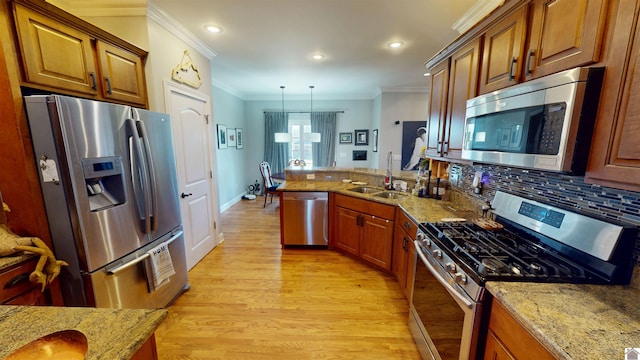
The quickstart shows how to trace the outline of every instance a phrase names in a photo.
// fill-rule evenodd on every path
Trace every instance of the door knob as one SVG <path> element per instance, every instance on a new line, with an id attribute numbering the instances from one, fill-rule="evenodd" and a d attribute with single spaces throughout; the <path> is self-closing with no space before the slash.
<path id="1" fill-rule="evenodd" d="M 191 193 L 184 193 L 184 192 L 181 194 L 181 198 L 185 198 L 194 195 Z"/>

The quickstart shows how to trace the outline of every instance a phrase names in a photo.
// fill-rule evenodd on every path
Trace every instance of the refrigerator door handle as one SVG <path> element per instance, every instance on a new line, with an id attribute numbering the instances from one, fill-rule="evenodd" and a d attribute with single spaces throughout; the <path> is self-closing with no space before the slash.
<path id="1" fill-rule="evenodd" d="M 129 128 L 131 135 L 129 139 L 131 151 L 130 150 L 131 157 L 130 159 L 132 179 L 134 194 L 144 233 L 150 233 L 150 203 L 149 194 L 147 190 L 149 181 L 148 178 L 142 150 L 142 146 L 140 142 L 140 136 L 134 120 L 127 118 L 126 123 Z M 143 205 L 140 204 L 142 199 Z"/>
<path id="2" fill-rule="evenodd" d="M 106 271 L 108 275 L 114 275 L 119 272 L 124 270 L 141 262 L 151 256 L 147 252 L 141 256 L 126 263 L 122 264 L 110 269 L 107 269 Z M 167 246 L 178 238 L 183 235 L 184 232 L 181 230 L 176 233 L 168 240 L 165 242 Z"/>
<path id="3" fill-rule="evenodd" d="M 151 203 L 150 206 L 150 218 L 151 222 L 150 226 L 152 231 L 156 231 L 158 227 L 157 206 L 157 183 L 155 174 L 154 163 L 147 133 L 143 122 L 137 121 L 138 130 L 142 139 L 143 148 L 145 153 L 145 162 L 150 186 L 149 189 L 150 194 L 149 194 Z"/>

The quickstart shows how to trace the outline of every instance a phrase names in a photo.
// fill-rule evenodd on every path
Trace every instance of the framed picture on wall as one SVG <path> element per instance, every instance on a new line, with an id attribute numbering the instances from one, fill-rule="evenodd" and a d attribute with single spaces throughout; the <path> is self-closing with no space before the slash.
<path id="1" fill-rule="evenodd" d="M 378 150 L 378 129 L 374 129 L 372 132 L 373 140 L 373 146 L 372 150 L 373 152 L 377 152 Z"/>
<path id="2" fill-rule="evenodd" d="M 221 149 L 225 149 L 228 147 L 227 142 L 227 129 L 226 125 L 217 124 L 217 136 L 218 148 Z"/>
<path id="3" fill-rule="evenodd" d="M 340 133 L 339 136 L 339 143 L 342 144 L 351 144 L 352 142 L 352 133 L 347 132 L 345 133 Z"/>
<path id="4" fill-rule="evenodd" d="M 227 145 L 230 147 L 236 147 L 236 129 L 227 129 Z"/>
<path id="5" fill-rule="evenodd" d="M 361 130 L 354 130 L 355 141 L 355 145 L 367 145 L 369 144 L 369 140 L 368 138 L 369 134 L 369 130 L 367 129 L 363 129 Z"/>
<path id="6" fill-rule="evenodd" d="M 244 147 L 243 142 L 244 141 L 243 136 L 243 130 L 240 128 L 236 128 L 236 147 L 237 149 L 241 149 Z"/>

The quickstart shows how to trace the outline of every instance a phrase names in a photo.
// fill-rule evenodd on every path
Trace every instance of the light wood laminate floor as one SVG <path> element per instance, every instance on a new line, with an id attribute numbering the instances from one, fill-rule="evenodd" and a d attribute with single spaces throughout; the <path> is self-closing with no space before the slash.
<path id="1" fill-rule="evenodd" d="M 263 198 L 259 197 L 256 201 L 242 201 L 223 213 L 221 218 L 225 240 L 189 272 L 191 289 L 180 297 L 169 309 L 169 314 L 156 333 L 159 359 L 420 359 L 419 354 L 408 330 L 408 304 L 393 276 L 373 269 L 337 252 L 325 250 L 293 249 L 280 250 L 278 200 L 263 209 Z"/>

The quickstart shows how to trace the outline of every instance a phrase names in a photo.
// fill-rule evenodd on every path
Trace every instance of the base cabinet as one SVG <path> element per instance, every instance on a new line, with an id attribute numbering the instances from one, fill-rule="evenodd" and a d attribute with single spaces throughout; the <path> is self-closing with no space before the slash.
<path id="1" fill-rule="evenodd" d="M 33 258 L 8 268 L 0 272 L 0 304 L 5 305 L 47 305 L 51 302 L 47 300 L 48 290 L 42 293 L 40 285 L 29 282 L 29 276 L 35 269 L 38 258 Z"/>
<path id="2" fill-rule="evenodd" d="M 409 299 L 413 282 L 415 259 L 415 248 L 413 243 L 417 230 L 417 225 L 398 207 L 396 216 L 394 237 L 393 250 L 393 254 L 391 270 L 401 286 L 407 299 Z"/>
<path id="3" fill-rule="evenodd" d="M 158 358 L 157 351 L 156 347 L 155 334 L 152 334 L 151 336 L 141 347 L 131 358 L 131 360 L 157 360 Z"/>
<path id="4" fill-rule="evenodd" d="M 529 334 L 497 300 L 493 298 L 489 323 L 487 338 L 485 346 L 484 360 L 550 360 L 555 359 L 533 336 Z"/>
<path id="5" fill-rule="evenodd" d="M 343 195 L 335 194 L 335 216 L 334 241 L 335 247 L 381 269 L 388 271 L 391 269 L 394 217 L 395 207 L 375 202 Z"/>

